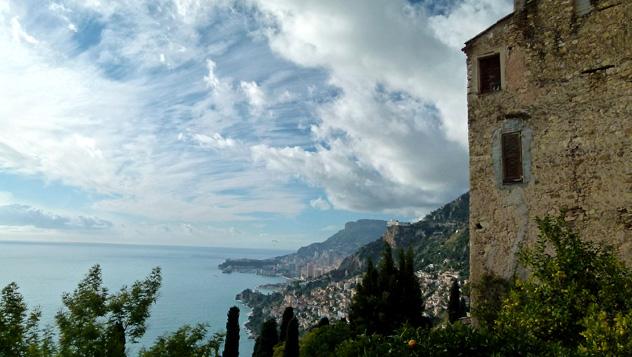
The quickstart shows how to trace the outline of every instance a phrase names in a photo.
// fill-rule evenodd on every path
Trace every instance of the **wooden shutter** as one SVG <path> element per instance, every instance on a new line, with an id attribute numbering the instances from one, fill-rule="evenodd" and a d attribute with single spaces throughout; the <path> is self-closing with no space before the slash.
<path id="1" fill-rule="evenodd" d="M 521 136 L 520 132 L 502 133 L 502 153 L 503 175 L 503 183 L 516 183 L 523 182 L 522 155 L 522 149 Z"/>

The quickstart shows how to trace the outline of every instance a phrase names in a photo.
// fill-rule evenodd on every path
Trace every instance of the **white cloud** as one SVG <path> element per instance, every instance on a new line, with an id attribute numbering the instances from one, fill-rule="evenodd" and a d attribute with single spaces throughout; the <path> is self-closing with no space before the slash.
<path id="1" fill-rule="evenodd" d="M 511 1 L 499 0 L 464 0 L 457 5 L 453 10 L 446 14 L 433 16 L 428 19 L 431 27 L 435 32 L 438 39 L 450 46 L 456 49 L 460 49 L 464 46 L 464 42 L 512 11 L 513 4 Z"/>
<path id="2" fill-rule="evenodd" d="M 94 217 L 79 216 L 71 217 L 56 214 L 26 205 L 16 204 L 0 205 L 0 225 L 7 226 L 30 226 L 36 228 L 62 230 L 102 230 L 112 228 L 113 224 L 109 221 Z"/>
<path id="3" fill-rule="evenodd" d="M 7 98 L 0 107 L 0 170 L 14 175 L 35 178 L 83 191 L 92 203 L 88 209 L 122 227 L 120 220 L 147 221 L 146 225 L 128 224 L 123 237 L 138 231 L 150 238 L 157 232 L 169 236 L 158 221 L 169 221 L 168 230 L 197 237 L 230 235 L 230 231 L 208 231 L 201 226 L 210 222 L 258 220 L 262 217 L 294 216 L 306 207 L 313 190 L 295 184 L 295 176 L 325 191 L 320 203 L 351 210 L 396 212 L 418 215 L 467 188 L 465 131 L 464 58 L 455 45 L 466 34 L 449 32 L 461 17 L 468 32 L 482 26 L 509 2 L 484 0 L 479 5 L 472 0 L 462 1 L 444 15 L 428 16 L 422 8 L 400 0 L 350 1 L 253 0 L 260 11 L 229 0 L 65 1 L 42 6 L 24 2 L 0 0 L 0 98 Z M 79 217 L 79 213 L 64 213 L 60 217 Z M 255 120 L 264 113 L 267 120 Z"/>
<path id="4" fill-rule="evenodd" d="M 459 4 L 446 16 L 431 17 L 421 6 L 414 6 L 403 0 L 349 1 L 319 0 L 297 2 L 289 0 L 254 0 L 265 16 L 262 21 L 268 24 L 267 36 L 271 48 L 280 55 L 302 66 L 324 68 L 329 71 L 330 84 L 340 89 L 340 95 L 333 101 L 322 104 L 317 111 L 321 122 L 311 128 L 316 144 L 315 150 L 298 147 L 274 147 L 259 145 L 252 148 L 253 157 L 271 170 L 297 175 L 312 185 L 324 188 L 331 203 L 338 208 L 366 211 L 380 210 L 414 216 L 425 213 L 432 207 L 455 197 L 467 189 L 467 119 L 465 93 L 465 59 L 459 49 L 450 46 L 456 41 L 476 34 L 507 9 L 508 0 L 486 0 L 483 5 L 476 5 L 470 0 Z M 448 39 L 439 38 L 437 34 L 449 33 L 457 17 L 465 23 L 465 31 Z"/>
<path id="5" fill-rule="evenodd" d="M 330 203 L 325 199 L 321 198 L 323 197 L 318 197 L 318 198 L 311 200 L 310 201 L 310 206 L 316 209 L 321 210 L 328 210 L 332 208 Z"/>
<path id="6" fill-rule="evenodd" d="M 242 81 L 240 84 L 242 90 L 246 96 L 251 107 L 252 114 L 256 116 L 261 115 L 262 112 L 266 104 L 265 94 L 262 89 L 258 86 L 256 82 L 248 82 Z"/>
<path id="7" fill-rule="evenodd" d="M 193 140 L 199 143 L 201 146 L 219 150 L 224 149 L 228 149 L 233 148 L 237 145 L 235 140 L 231 138 L 224 138 L 220 133 L 216 133 L 211 136 L 204 135 L 200 134 L 193 134 Z"/>
<path id="8" fill-rule="evenodd" d="M 124 35 L 113 31 L 124 31 L 113 26 L 102 29 L 101 40 L 79 56 L 67 56 L 72 34 L 61 24 L 64 31 L 49 31 L 48 37 L 37 46 L 12 39 L 17 32 L 23 41 L 24 34 L 16 30 L 14 9 L 0 15 L 0 83 L 0 96 L 11 99 L 0 105 L 0 169 L 17 175 L 38 177 L 100 195 L 91 207 L 98 212 L 121 214 L 156 220 L 208 221 L 249 220 L 254 213 L 293 215 L 304 208 L 304 198 L 280 187 L 277 180 L 250 167 L 250 151 L 240 152 L 239 141 L 222 133 L 244 120 L 235 109 L 235 105 L 246 100 L 233 79 L 218 76 L 215 61 L 207 60 L 206 76 L 195 67 L 183 67 L 176 72 L 155 73 L 149 58 L 160 61 L 152 47 L 112 49 L 113 43 L 132 42 L 140 36 L 156 36 L 152 23 L 147 25 L 147 9 L 133 2 L 128 7 L 120 3 L 82 4 L 100 12 L 102 17 L 131 14 L 127 21 L 138 21 L 137 33 Z M 93 61 L 109 51 L 113 57 L 138 56 L 125 68 L 137 74 L 111 79 L 105 69 L 117 68 Z M 195 30 L 189 26 L 172 35 L 183 41 Z M 83 8 L 68 3 L 73 15 L 80 16 Z M 205 55 L 198 58 L 203 67 Z M 209 152 L 209 148 L 219 150 L 216 154 Z M 191 96 L 200 100 L 187 102 Z M 230 156 L 221 152 L 230 149 Z"/>
<path id="9" fill-rule="evenodd" d="M 35 45 L 39 43 L 39 41 L 25 31 L 23 29 L 19 21 L 19 18 L 16 16 L 11 19 L 11 28 L 12 32 L 13 40 L 19 42 L 24 41 L 30 44 Z"/>

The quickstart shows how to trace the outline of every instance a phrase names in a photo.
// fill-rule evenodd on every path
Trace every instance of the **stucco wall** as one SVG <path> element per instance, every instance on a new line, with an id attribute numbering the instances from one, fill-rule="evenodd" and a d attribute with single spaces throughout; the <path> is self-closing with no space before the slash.
<path id="1" fill-rule="evenodd" d="M 517 263 L 515 254 L 521 245 L 532 243 L 537 237 L 536 216 L 558 213 L 561 208 L 569 209 L 567 220 L 575 225 L 585 239 L 607 242 L 618 248 L 621 255 L 628 263 L 632 263 L 632 0 L 595 0 L 595 9 L 586 16 L 576 16 L 573 0 L 534 0 L 468 43 L 464 49 L 467 55 L 471 198 L 470 205 L 470 272 L 473 282 L 486 272 L 509 278 L 515 274 L 525 275 Z M 523 150 L 525 182 L 517 185 L 503 185 L 499 177 L 500 158 L 499 133 L 509 126 L 519 126 L 523 131 Z M 501 53 L 503 89 L 498 93 L 477 94 L 477 58 L 495 52 Z"/>

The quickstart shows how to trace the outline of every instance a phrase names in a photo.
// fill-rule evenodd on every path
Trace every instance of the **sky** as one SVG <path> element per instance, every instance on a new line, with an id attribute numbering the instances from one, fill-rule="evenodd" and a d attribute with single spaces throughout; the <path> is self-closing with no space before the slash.
<path id="1" fill-rule="evenodd" d="M 513 10 L 511 0 L 54 0 L 0 0 L 0 240 L 58 241 L 272 248 L 294 248 L 327 238 L 349 222 L 360 218 L 415 220 L 468 191 L 466 76 L 463 43 Z"/>

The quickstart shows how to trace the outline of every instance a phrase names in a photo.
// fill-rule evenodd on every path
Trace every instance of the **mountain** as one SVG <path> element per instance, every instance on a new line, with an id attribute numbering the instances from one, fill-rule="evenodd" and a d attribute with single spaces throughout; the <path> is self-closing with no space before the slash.
<path id="1" fill-rule="evenodd" d="M 420 221 L 410 224 L 390 226 L 382 238 L 372 242 L 361 248 L 357 252 L 343 260 L 338 269 L 332 272 L 332 276 L 338 279 L 347 278 L 358 274 L 364 271 L 369 258 L 375 263 L 379 260 L 385 242 L 389 243 L 395 252 L 399 248 L 405 249 L 412 248 L 415 256 L 415 269 L 424 271 L 455 270 L 465 277 L 469 276 L 469 231 L 468 227 L 469 207 L 469 193 L 465 193 L 453 201 L 434 211 Z"/>
<path id="2" fill-rule="evenodd" d="M 293 278 L 302 276 L 314 278 L 337 268 L 343 259 L 357 251 L 362 246 L 377 239 L 386 232 L 386 221 L 362 219 L 354 222 L 347 222 L 344 228 L 322 242 L 314 243 L 299 249 L 294 253 L 265 260 L 243 259 L 229 259 L 218 266 L 224 273 L 239 272 L 257 273 L 265 275 L 282 275 Z"/>
<path id="3" fill-rule="evenodd" d="M 438 317 L 445 312 L 449 292 L 453 279 L 458 279 L 463 283 L 469 275 L 469 233 L 468 228 L 469 206 L 469 194 L 466 193 L 428 215 L 420 221 L 410 224 L 402 223 L 388 227 L 380 238 L 370 242 L 342 260 L 338 268 L 316 278 L 289 283 L 270 295 L 259 291 L 246 290 L 237 297 L 254 310 L 246 326 L 254 333 L 258 333 L 261 323 L 271 317 L 279 318 L 286 306 L 293 306 L 300 319 L 301 328 L 306 329 L 315 324 L 321 318 L 337 319 L 346 318 L 356 284 L 361 278 L 369 258 L 378 264 L 385 242 L 391 245 L 396 253 L 398 249 L 413 249 L 415 257 L 415 266 L 425 302 L 426 312 L 431 316 Z M 305 254 L 309 256 L 311 251 L 307 249 Z"/>

